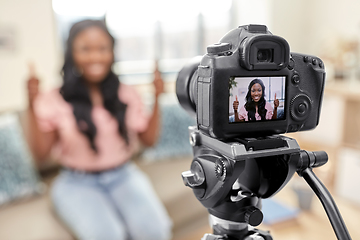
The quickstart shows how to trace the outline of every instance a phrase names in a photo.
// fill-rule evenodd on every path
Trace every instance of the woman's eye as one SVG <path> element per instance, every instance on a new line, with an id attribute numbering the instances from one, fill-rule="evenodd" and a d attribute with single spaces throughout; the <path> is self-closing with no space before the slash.
<path id="1" fill-rule="evenodd" d="M 103 46 L 98 49 L 102 52 L 106 52 L 110 51 L 110 48 L 107 46 Z"/>
<path id="2" fill-rule="evenodd" d="M 85 46 L 84 47 L 80 47 L 78 50 L 80 51 L 78 52 L 85 53 L 89 52 L 90 48 Z"/>

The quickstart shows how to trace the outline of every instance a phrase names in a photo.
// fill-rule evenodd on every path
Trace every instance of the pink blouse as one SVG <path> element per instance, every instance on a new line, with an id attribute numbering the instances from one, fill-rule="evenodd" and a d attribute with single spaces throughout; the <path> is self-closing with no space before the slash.
<path id="1" fill-rule="evenodd" d="M 273 113 L 273 109 L 270 103 L 266 102 L 265 109 L 267 109 L 266 117 L 265 115 L 266 120 L 268 120 L 272 119 Z M 248 121 L 248 113 L 245 108 L 246 107 L 242 106 L 239 111 L 239 119 L 242 120 Z M 257 111 L 255 114 L 255 119 L 257 120 L 261 120 L 261 116 L 260 116 Z"/>
<path id="2" fill-rule="evenodd" d="M 147 129 L 149 119 L 144 112 L 144 108 L 139 95 L 133 87 L 121 83 L 118 94 L 120 100 L 127 105 L 125 117 L 125 122 L 129 139 L 129 146 L 118 132 L 118 124 L 115 118 L 104 107 L 100 106 L 93 107 L 92 113 L 92 118 L 97 130 L 94 142 L 97 148 L 97 153 L 90 146 L 90 141 L 78 128 L 71 104 L 65 101 L 57 89 L 39 95 L 36 100 L 34 106 L 37 117 L 40 130 L 47 132 L 57 130 L 59 134 L 59 139 L 52 150 L 53 155 L 58 159 L 63 166 L 75 169 L 87 171 L 99 171 L 109 169 L 120 165 L 129 160 L 137 146 L 137 135 Z"/>

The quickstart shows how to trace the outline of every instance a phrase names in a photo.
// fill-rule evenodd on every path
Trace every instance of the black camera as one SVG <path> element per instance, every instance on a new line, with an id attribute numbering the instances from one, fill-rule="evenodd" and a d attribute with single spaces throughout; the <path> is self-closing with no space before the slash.
<path id="1" fill-rule="evenodd" d="M 176 84 L 176 91 L 179 101 L 183 108 L 197 116 L 198 129 L 209 136 L 220 139 L 226 139 L 236 137 L 253 137 L 314 129 L 319 121 L 320 111 L 324 86 L 325 72 L 323 61 L 317 57 L 296 53 L 290 53 L 289 45 L 285 39 L 274 35 L 263 25 L 246 25 L 234 29 L 226 34 L 218 43 L 207 47 L 207 54 L 202 57 L 195 58 L 179 72 Z"/>
<path id="2" fill-rule="evenodd" d="M 193 150 L 194 157 L 189 170 L 182 173 L 183 183 L 192 189 L 196 197 L 209 211 L 213 234 L 204 234 L 203 240 L 246 240 L 250 239 L 269 240 L 273 239 L 268 231 L 262 231 L 255 228 L 263 221 L 262 200 L 273 196 L 287 184 L 295 172 L 306 181 L 321 201 L 338 239 L 350 240 L 351 238 L 333 199 L 325 187 L 313 172 L 311 168 L 320 167 L 329 160 L 325 151 L 312 152 L 301 149 L 296 140 L 279 134 L 312 129 L 316 127 L 319 121 L 325 76 L 324 64 L 319 58 L 297 53 L 290 53 L 289 46 L 285 39 L 271 34 L 265 25 L 246 25 L 230 31 L 216 44 L 207 47 L 207 55 L 195 58 L 179 72 L 176 84 L 176 92 L 180 103 L 185 110 L 197 116 L 197 126 L 189 128 L 190 140 Z"/>

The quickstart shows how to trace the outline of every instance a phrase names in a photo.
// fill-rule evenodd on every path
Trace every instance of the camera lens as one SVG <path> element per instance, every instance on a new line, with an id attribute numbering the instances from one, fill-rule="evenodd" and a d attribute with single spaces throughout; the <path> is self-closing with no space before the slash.
<path id="1" fill-rule="evenodd" d="M 257 60 L 260 62 L 272 62 L 273 60 L 273 58 L 272 49 L 259 49 L 257 53 Z"/>

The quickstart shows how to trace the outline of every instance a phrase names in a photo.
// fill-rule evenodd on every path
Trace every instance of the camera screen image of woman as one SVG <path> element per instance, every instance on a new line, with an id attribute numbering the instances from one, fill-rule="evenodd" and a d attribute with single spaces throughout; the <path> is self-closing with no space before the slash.
<path id="1" fill-rule="evenodd" d="M 266 101 L 265 96 L 265 85 L 261 79 L 255 78 L 250 83 L 248 86 L 248 90 L 245 99 L 245 104 L 239 108 L 239 103 L 237 95 L 235 100 L 233 103 L 234 114 L 235 118 L 235 122 L 251 121 L 268 120 L 272 120 L 277 119 L 277 110 L 279 106 L 279 101 L 276 96 L 276 92 L 274 95 L 274 99 L 273 103 L 274 107 L 272 107 L 270 103 Z"/>

